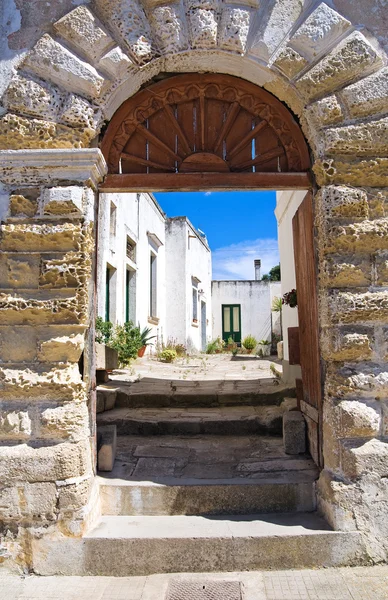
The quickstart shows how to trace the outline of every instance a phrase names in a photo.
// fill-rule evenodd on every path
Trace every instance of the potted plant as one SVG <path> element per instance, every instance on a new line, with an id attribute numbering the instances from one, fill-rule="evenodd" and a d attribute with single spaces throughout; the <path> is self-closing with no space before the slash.
<path id="1" fill-rule="evenodd" d="M 112 346 L 114 327 L 110 321 L 105 322 L 101 317 L 97 317 L 95 325 L 95 335 L 96 367 L 96 371 L 112 371 L 118 367 L 118 353 Z"/>
<path id="2" fill-rule="evenodd" d="M 247 335 L 242 342 L 243 347 L 246 349 L 249 354 L 254 350 L 257 344 L 257 341 L 255 337 L 251 335 Z"/>
<path id="3" fill-rule="evenodd" d="M 156 334 L 151 336 L 149 335 L 153 329 L 146 327 L 141 331 L 140 330 L 140 324 L 139 326 L 140 336 L 140 340 L 141 346 L 138 351 L 138 357 L 143 357 L 147 346 L 150 345 L 150 340 L 156 338 Z"/>
<path id="4" fill-rule="evenodd" d="M 297 306 L 297 293 L 296 289 L 293 289 L 289 292 L 284 294 L 282 299 L 282 303 L 289 306 L 293 308 Z"/>
<path id="5" fill-rule="evenodd" d="M 263 339 L 259 341 L 258 346 L 258 355 L 262 357 L 269 356 L 270 356 L 271 352 L 271 342 L 267 340 Z"/>

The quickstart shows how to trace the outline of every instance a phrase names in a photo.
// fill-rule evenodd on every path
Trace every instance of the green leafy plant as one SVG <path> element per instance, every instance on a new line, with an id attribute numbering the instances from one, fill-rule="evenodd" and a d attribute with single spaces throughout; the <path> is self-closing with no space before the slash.
<path id="1" fill-rule="evenodd" d="M 165 348 L 160 352 L 159 356 L 160 360 L 165 361 L 163 362 L 171 363 L 177 358 L 177 354 L 175 350 L 170 348 Z"/>
<path id="2" fill-rule="evenodd" d="M 97 317 L 95 325 L 95 339 L 96 343 L 108 345 L 110 344 L 112 338 L 113 328 L 113 323 L 109 321 L 104 321 L 101 317 Z"/>
<path id="3" fill-rule="evenodd" d="M 272 303 L 272 311 L 275 312 L 280 313 L 282 310 L 283 302 L 281 297 L 274 297 Z"/>
<path id="4" fill-rule="evenodd" d="M 255 337 L 251 335 L 247 335 L 242 342 L 243 347 L 247 350 L 250 351 L 254 350 L 257 344 L 257 341 Z"/>
<path id="5" fill-rule="evenodd" d="M 231 351 L 233 356 L 236 356 L 238 353 L 238 349 L 236 344 L 236 347 L 231 350 L 233 351 Z"/>
<path id="6" fill-rule="evenodd" d="M 265 339 L 263 339 L 259 341 L 259 345 L 263 345 L 265 346 L 270 345 L 271 342 Z"/>
<path id="7" fill-rule="evenodd" d="M 122 325 L 118 325 L 114 328 L 111 341 L 109 345 L 118 352 L 118 359 L 121 366 L 125 366 L 129 364 L 131 360 L 137 357 L 138 350 L 143 346 L 140 328 L 136 326 L 130 321 Z"/>
<path id="8" fill-rule="evenodd" d="M 207 344 L 206 351 L 207 354 L 213 354 L 219 352 L 223 350 L 225 346 L 225 342 L 219 337 L 218 337 L 214 340 L 213 340 Z"/>
<path id="9" fill-rule="evenodd" d="M 140 335 L 142 346 L 145 346 L 150 345 L 150 340 L 155 338 L 158 336 L 154 335 L 148 335 L 152 332 L 152 328 L 146 327 L 145 326 L 141 332 L 140 329 L 140 325 L 139 323 L 138 328 L 140 332 Z"/>

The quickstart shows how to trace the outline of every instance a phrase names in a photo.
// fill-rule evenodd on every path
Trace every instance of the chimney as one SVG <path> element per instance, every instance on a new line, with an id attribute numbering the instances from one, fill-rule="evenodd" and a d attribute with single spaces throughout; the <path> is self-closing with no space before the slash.
<path id="1" fill-rule="evenodd" d="M 261 261 L 260 259 L 256 259 L 254 260 L 255 276 L 255 280 L 257 281 L 261 280 Z"/>

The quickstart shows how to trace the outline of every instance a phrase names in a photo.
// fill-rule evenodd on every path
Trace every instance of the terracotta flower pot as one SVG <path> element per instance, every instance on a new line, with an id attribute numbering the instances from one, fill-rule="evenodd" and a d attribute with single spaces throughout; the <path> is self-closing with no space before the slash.
<path id="1" fill-rule="evenodd" d="M 145 344 L 144 346 L 141 347 L 138 351 L 138 357 L 140 357 L 140 358 L 144 356 L 146 348 Z"/>

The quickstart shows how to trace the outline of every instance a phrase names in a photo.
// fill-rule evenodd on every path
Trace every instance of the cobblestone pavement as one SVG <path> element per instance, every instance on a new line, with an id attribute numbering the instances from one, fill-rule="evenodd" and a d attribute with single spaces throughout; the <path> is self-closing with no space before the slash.
<path id="1" fill-rule="evenodd" d="M 388 600 L 388 566 L 383 566 L 311 570 L 302 570 L 217 574 L 178 574 L 115 578 L 105 577 L 43 577 L 29 576 L 24 578 L 0 573 L 0 600 L 162 600 L 166 598 L 170 582 L 176 578 L 199 582 L 236 581 L 241 583 L 242 600 Z M 216 598 L 212 595 L 212 600 L 225 600 L 221 595 Z M 182 600 L 197 600 L 185 596 Z M 204 600 L 208 598 L 205 593 L 200 597 Z"/>

